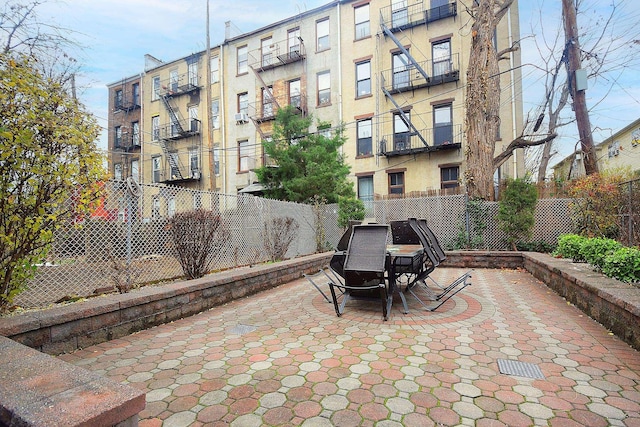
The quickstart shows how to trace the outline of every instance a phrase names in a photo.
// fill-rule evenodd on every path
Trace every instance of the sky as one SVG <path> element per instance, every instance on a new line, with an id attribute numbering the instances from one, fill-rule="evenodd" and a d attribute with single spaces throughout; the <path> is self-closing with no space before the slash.
<path id="1" fill-rule="evenodd" d="M 81 73 L 77 76 L 78 94 L 81 100 L 96 117 L 103 128 L 99 146 L 106 150 L 108 91 L 106 85 L 142 72 L 144 68 L 144 55 L 149 54 L 163 61 L 171 61 L 206 49 L 206 14 L 207 0 L 49 0 L 37 9 L 39 21 L 51 23 L 73 31 L 72 37 L 83 48 L 75 55 L 82 66 Z M 578 26 L 593 35 L 581 42 L 581 48 L 590 49 L 595 43 L 594 29 L 606 28 L 603 20 L 610 16 L 614 7 L 612 30 L 596 35 L 602 40 L 599 45 L 615 45 L 618 58 L 628 53 L 635 53 L 638 59 L 623 60 L 602 77 L 590 78 L 587 92 L 587 101 L 596 144 L 640 117 L 640 44 L 621 46 L 617 38 L 621 35 L 628 39 L 635 33 L 640 40 L 640 30 L 635 28 L 640 18 L 640 0 L 582 0 L 578 16 Z M 546 46 L 552 45 L 558 33 L 562 37 L 561 4 L 560 0 L 519 0 L 523 85 L 524 113 L 537 117 L 544 90 L 545 72 L 539 67 L 549 55 Z M 221 44 L 225 36 L 225 22 L 229 20 L 239 33 L 247 32 L 328 3 L 329 0 L 241 0 L 230 1 L 209 0 L 211 46 Z M 551 163 L 555 163 L 573 151 L 578 138 L 575 125 L 561 128 L 557 149 L 558 153 Z M 458 0 L 459 10 L 467 0 Z M 601 57 L 604 53 L 592 51 Z"/>

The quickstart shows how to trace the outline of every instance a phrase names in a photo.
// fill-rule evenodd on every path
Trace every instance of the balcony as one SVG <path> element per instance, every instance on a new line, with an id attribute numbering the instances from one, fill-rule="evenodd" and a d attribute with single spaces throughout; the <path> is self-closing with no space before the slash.
<path id="1" fill-rule="evenodd" d="M 201 122 L 197 119 L 189 119 L 187 120 L 180 120 L 176 122 L 167 124 L 163 126 L 159 129 L 159 139 L 172 141 L 192 137 L 200 134 L 201 130 Z"/>
<path id="2" fill-rule="evenodd" d="M 170 166 L 165 166 L 161 171 L 157 171 L 157 178 L 157 182 L 169 184 L 175 184 L 199 181 L 202 175 L 199 169 L 187 170 L 189 169 L 183 166 L 174 167 Z"/>
<path id="3" fill-rule="evenodd" d="M 249 66 L 258 71 L 263 72 L 278 67 L 298 62 L 304 60 L 306 56 L 306 52 L 304 44 L 300 41 L 300 43 L 295 45 L 289 45 L 289 40 L 284 40 L 279 42 L 275 42 L 268 46 L 268 49 L 257 49 L 249 52 Z"/>
<path id="4" fill-rule="evenodd" d="M 459 80 L 459 54 L 455 53 L 445 60 L 427 61 L 418 63 L 427 73 L 431 72 L 428 79 L 425 79 L 415 66 L 410 65 L 400 70 L 389 69 L 381 72 L 381 83 L 384 88 L 391 93 L 398 93 L 436 86 L 450 82 L 455 82 Z"/>
<path id="5" fill-rule="evenodd" d="M 118 111 L 129 112 L 140 108 L 140 102 L 139 97 L 125 96 L 123 97 L 115 97 L 114 102 L 114 112 L 120 112 Z"/>
<path id="6" fill-rule="evenodd" d="M 160 82 L 160 89 L 158 93 L 159 96 L 175 97 L 186 94 L 190 94 L 200 90 L 199 77 L 198 75 L 189 75 L 189 73 L 185 73 L 183 74 Z"/>
<path id="7" fill-rule="evenodd" d="M 275 103 L 266 101 L 262 102 L 248 103 L 248 115 L 250 117 L 258 122 L 262 122 L 274 120 L 277 112 L 277 107 Z M 305 93 L 291 97 L 285 96 L 276 96 L 277 105 L 281 107 L 291 105 L 295 107 L 299 114 L 306 114 L 307 110 L 307 98 Z"/>
<path id="8" fill-rule="evenodd" d="M 379 143 L 379 155 L 383 155 L 389 157 L 447 150 L 460 149 L 462 141 L 462 125 L 447 125 L 438 127 L 431 129 L 424 129 L 419 132 L 422 137 L 428 142 L 426 146 L 415 132 L 409 132 L 385 135 Z"/>
<path id="9" fill-rule="evenodd" d="M 457 3 L 453 2 L 442 6 L 426 9 L 424 2 L 422 2 L 399 8 L 392 6 L 383 7 L 380 11 L 380 20 L 381 24 L 393 32 L 397 32 L 421 25 L 426 24 L 457 15 Z"/>
<path id="10" fill-rule="evenodd" d="M 114 150 L 120 150 L 126 152 L 131 152 L 136 150 L 140 150 L 141 146 L 140 135 L 128 135 L 124 134 L 121 138 L 114 140 Z"/>

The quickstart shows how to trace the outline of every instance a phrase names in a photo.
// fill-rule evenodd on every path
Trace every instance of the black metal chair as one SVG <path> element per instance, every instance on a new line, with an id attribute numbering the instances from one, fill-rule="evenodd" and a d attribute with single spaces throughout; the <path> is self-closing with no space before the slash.
<path id="1" fill-rule="evenodd" d="M 419 237 L 422 245 L 425 256 L 423 259 L 425 263 L 421 272 L 405 290 L 412 294 L 424 308 L 430 311 L 434 311 L 448 300 L 467 286 L 472 284 L 468 281 L 471 277 L 471 271 L 467 272 L 453 281 L 449 285 L 443 286 L 439 285 L 430 275 L 440 263 L 440 259 L 432 242 L 427 236 L 423 230 L 418 220 L 414 218 L 409 218 L 409 223 Z M 422 285 L 430 300 L 436 302 L 431 305 L 425 304 L 417 295 L 414 291 L 415 285 Z M 425 283 L 425 279 L 429 279 L 440 288 L 437 293 Z"/>
<path id="2" fill-rule="evenodd" d="M 320 287 L 325 286 L 332 282 L 336 282 L 340 284 L 344 284 L 344 265 L 346 257 L 346 252 L 354 225 L 359 225 L 361 221 L 350 220 L 347 228 L 341 237 L 336 246 L 335 252 L 329 262 L 328 268 L 320 269 L 316 274 L 304 274 L 304 276 L 321 294 L 327 302 L 332 302 Z"/>
<path id="3" fill-rule="evenodd" d="M 392 303 L 392 297 L 387 290 L 385 278 L 387 258 L 386 246 L 389 229 L 389 225 L 373 224 L 353 226 L 353 230 L 346 253 L 346 257 L 343 270 L 344 274 L 344 284 L 329 282 L 332 298 L 337 316 L 341 316 L 348 301 L 352 299 L 381 300 L 384 320 L 387 320 Z M 339 301 L 339 297 L 336 292 L 336 288 L 343 291 L 342 301 Z"/>

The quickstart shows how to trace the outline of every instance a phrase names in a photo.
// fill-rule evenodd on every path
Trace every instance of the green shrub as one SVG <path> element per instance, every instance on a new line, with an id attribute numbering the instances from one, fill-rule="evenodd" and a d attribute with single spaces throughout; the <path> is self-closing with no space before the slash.
<path id="1" fill-rule="evenodd" d="M 603 266 L 605 257 L 613 253 L 622 247 L 620 243 L 612 239 L 604 238 L 590 238 L 583 241 L 580 249 L 579 250 L 581 256 L 584 260 L 598 269 L 601 270 Z"/>
<path id="2" fill-rule="evenodd" d="M 558 240 L 558 245 L 553 255 L 565 258 L 569 258 L 576 262 L 583 262 L 585 261 L 583 257 L 580 252 L 583 245 L 587 238 L 576 234 L 566 234 L 560 236 Z"/>
<path id="3" fill-rule="evenodd" d="M 517 249 L 516 243 L 521 240 L 526 240 L 531 238 L 532 231 L 535 221 L 535 209 L 537 202 L 537 190 L 535 186 L 524 179 L 509 179 L 499 202 L 499 208 L 497 218 L 499 227 L 506 235 L 506 239 L 508 246 L 515 250 Z"/>
<path id="4" fill-rule="evenodd" d="M 614 278 L 627 283 L 640 283 L 640 250 L 636 248 L 622 247 L 605 257 L 603 262 L 602 271 L 606 276 Z"/>
<path id="5" fill-rule="evenodd" d="M 348 226 L 350 220 L 362 221 L 365 216 L 365 207 L 363 202 L 359 199 L 351 197 L 340 197 L 338 204 L 338 225 L 344 229 Z"/>

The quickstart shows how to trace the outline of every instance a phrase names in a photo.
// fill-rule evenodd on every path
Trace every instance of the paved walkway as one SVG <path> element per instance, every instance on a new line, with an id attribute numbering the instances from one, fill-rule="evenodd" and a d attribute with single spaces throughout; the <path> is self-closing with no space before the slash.
<path id="1" fill-rule="evenodd" d="M 396 300 L 389 321 L 383 322 L 379 305 L 356 301 L 348 304 L 345 314 L 337 319 L 332 308 L 304 279 L 219 307 L 204 313 L 59 357 L 147 392 L 147 407 L 141 414 L 140 426 L 260 426 L 265 425 L 350 426 L 640 426 L 640 355 L 523 270 L 475 270 L 472 284 L 434 313 L 422 311 L 414 300 L 409 299 L 411 312 L 405 315 Z M 451 280 L 463 271 L 458 269 L 438 269 L 435 276 L 442 280 Z M 516 372 L 499 372 L 510 367 Z"/>

